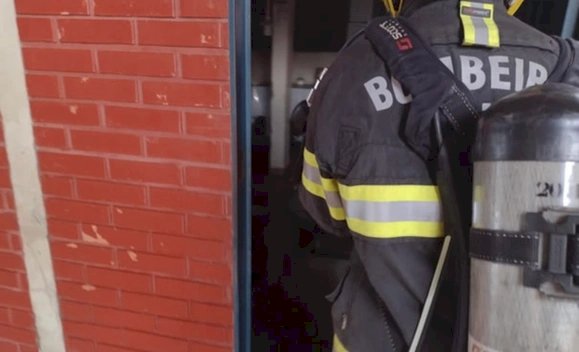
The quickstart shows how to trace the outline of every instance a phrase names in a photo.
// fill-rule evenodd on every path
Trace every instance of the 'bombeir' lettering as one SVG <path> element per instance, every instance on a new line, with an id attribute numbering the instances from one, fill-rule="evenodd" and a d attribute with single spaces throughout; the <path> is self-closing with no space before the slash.
<path id="1" fill-rule="evenodd" d="M 461 55 L 458 59 L 459 64 L 457 68 L 450 56 L 440 58 L 441 62 L 451 71 L 457 75 L 469 90 L 476 91 L 487 87 L 493 90 L 500 90 L 509 92 L 520 91 L 531 86 L 543 84 L 548 80 L 548 70 L 542 65 L 532 61 L 526 61 L 522 59 L 501 55 L 490 56 L 485 60 L 472 56 Z M 376 110 L 383 111 L 391 108 L 395 102 L 403 105 L 411 102 L 413 97 L 405 94 L 399 82 L 391 77 L 390 81 L 380 75 L 367 81 L 364 86 Z M 486 103 L 482 107 L 485 111 L 490 104 Z"/>

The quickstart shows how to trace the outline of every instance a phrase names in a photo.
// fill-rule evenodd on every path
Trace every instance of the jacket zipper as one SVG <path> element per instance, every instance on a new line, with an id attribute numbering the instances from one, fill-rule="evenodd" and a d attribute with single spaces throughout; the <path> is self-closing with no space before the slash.
<path id="1" fill-rule="evenodd" d="M 389 316 L 386 305 L 385 304 L 382 300 L 378 294 L 375 289 L 372 288 L 373 293 L 376 300 L 379 306 L 381 319 L 386 332 L 387 337 L 393 352 L 398 352 L 398 350 L 394 341 L 388 320 L 388 316 Z"/>

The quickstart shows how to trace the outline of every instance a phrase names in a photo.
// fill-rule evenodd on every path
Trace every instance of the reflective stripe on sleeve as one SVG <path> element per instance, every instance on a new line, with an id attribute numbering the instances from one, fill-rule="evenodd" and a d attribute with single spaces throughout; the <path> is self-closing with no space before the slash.
<path id="1" fill-rule="evenodd" d="M 366 185 L 348 186 L 340 184 L 339 188 L 349 230 L 366 237 L 381 238 L 419 237 L 433 238 L 442 237 L 444 233 L 442 219 L 440 197 L 437 186 L 428 185 Z"/>
<path id="2" fill-rule="evenodd" d="M 332 352 L 348 352 L 348 351 L 344 346 L 339 339 L 337 335 L 334 335 L 333 341 L 333 345 Z"/>
<path id="3" fill-rule="evenodd" d="M 380 238 L 420 237 L 435 238 L 443 236 L 443 229 L 440 200 L 440 196 L 437 187 L 432 185 L 356 185 L 350 186 L 339 183 L 335 180 L 322 177 L 318 165 L 315 155 L 309 151 L 305 149 L 302 181 L 304 188 L 310 193 L 325 200 L 332 218 L 337 221 L 345 221 L 351 231 L 365 237 Z"/>
<path id="4" fill-rule="evenodd" d="M 304 161 L 302 177 L 302 183 L 305 189 L 310 193 L 320 198 L 325 199 L 330 214 L 333 219 L 337 221 L 344 221 L 346 218 L 338 190 L 337 182 L 334 180 L 322 177 L 314 154 L 305 149 L 304 150 Z"/>

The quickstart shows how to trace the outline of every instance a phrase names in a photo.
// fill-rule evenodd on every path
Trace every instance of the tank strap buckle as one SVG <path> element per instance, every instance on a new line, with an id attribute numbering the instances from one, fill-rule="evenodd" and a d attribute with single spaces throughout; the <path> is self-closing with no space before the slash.
<path id="1" fill-rule="evenodd" d="M 528 287 L 533 287 L 550 296 L 579 299 L 579 214 L 553 211 L 526 213 L 524 221 L 524 231 L 538 234 L 538 267 L 525 267 L 523 278 L 523 284 Z M 546 219 L 551 215 L 560 220 L 553 222 Z"/>

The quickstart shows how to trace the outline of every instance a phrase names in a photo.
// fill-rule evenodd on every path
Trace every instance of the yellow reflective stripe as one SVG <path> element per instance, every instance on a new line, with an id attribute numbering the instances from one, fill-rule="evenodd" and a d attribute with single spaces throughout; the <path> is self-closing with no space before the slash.
<path id="1" fill-rule="evenodd" d="M 337 336 L 338 335 L 334 335 L 333 341 L 333 345 L 332 352 L 348 352 L 348 351 L 341 342 Z"/>
<path id="2" fill-rule="evenodd" d="M 471 17 L 463 14 L 462 7 L 468 7 L 472 6 L 471 2 L 465 1 L 461 1 L 460 6 L 460 17 L 463 25 L 464 37 L 464 44 L 472 44 L 476 42 L 476 30 L 473 22 Z"/>
<path id="3" fill-rule="evenodd" d="M 486 24 L 488 32 L 488 46 L 495 48 L 500 47 L 500 36 L 498 27 L 494 19 L 494 3 L 484 3 L 483 7 L 491 12 L 491 17 L 487 18 L 484 18 L 484 23 Z"/>
<path id="4" fill-rule="evenodd" d="M 355 201 L 359 201 L 394 202 L 399 201 L 418 202 L 422 201 L 427 202 L 440 201 L 439 191 L 437 186 L 427 185 L 370 185 L 348 186 L 339 183 L 339 189 L 341 197 L 346 200 Z"/>
<path id="5" fill-rule="evenodd" d="M 347 218 L 348 227 L 353 231 L 361 235 L 366 237 L 386 239 L 404 237 L 415 237 L 438 238 L 444 236 L 443 222 L 371 222 L 355 219 Z"/>
<path id="6" fill-rule="evenodd" d="M 304 175 L 302 173 L 302 183 L 305 189 L 312 194 L 325 199 L 325 194 L 322 186 L 310 180 Z"/>
<path id="7" fill-rule="evenodd" d="M 313 182 L 302 175 L 302 183 L 305 189 L 310 193 L 316 196 L 325 200 L 326 199 L 326 195 L 322 186 Z M 343 208 L 331 207 L 328 204 L 328 209 L 331 216 L 334 220 L 338 221 L 342 221 L 346 220 L 345 212 Z"/>
<path id="8" fill-rule="evenodd" d="M 320 176 L 322 186 L 325 191 L 338 192 L 338 185 L 336 181 L 332 179 L 322 177 Z M 309 165 L 313 167 L 319 171 L 319 166 L 315 155 L 304 147 L 304 161 Z"/>
<path id="9" fill-rule="evenodd" d="M 304 161 L 314 168 L 319 168 L 319 166 L 317 162 L 315 154 L 314 154 L 305 148 L 304 149 Z"/>
<path id="10" fill-rule="evenodd" d="M 508 9 L 508 14 L 512 16 L 513 15 L 518 11 L 522 4 L 523 4 L 524 0 L 515 0 L 514 3 L 512 3 Z"/>

